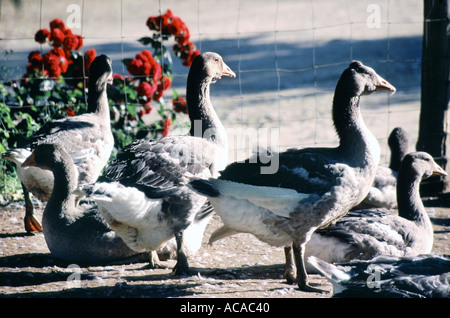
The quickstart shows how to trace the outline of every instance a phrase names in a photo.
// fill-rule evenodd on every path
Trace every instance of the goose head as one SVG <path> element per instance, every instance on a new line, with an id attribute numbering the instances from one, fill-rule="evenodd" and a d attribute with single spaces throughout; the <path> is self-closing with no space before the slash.
<path id="1" fill-rule="evenodd" d="M 401 170 L 405 169 L 409 169 L 410 173 L 418 176 L 422 176 L 422 180 L 428 178 L 432 176 L 446 176 L 447 174 L 434 160 L 432 156 L 425 152 L 413 152 L 415 153 L 410 153 L 405 156 L 402 162 L 401 166 Z"/>
<path id="2" fill-rule="evenodd" d="M 367 95 L 377 91 L 386 91 L 394 93 L 397 89 L 386 80 L 376 73 L 372 68 L 365 65 L 359 61 L 353 61 L 349 66 L 344 72 L 343 77 L 349 76 L 353 79 L 347 83 L 352 83 L 353 85 L 352 89 L 357 96 L 363 95 Z"/>
<path id="3" fill-rule="evenodd" d="M 61 146 L 57 144 L 45 143 L 39 145 L 35 148 L 30 156 L 22 163 L 22 167 L 38 167 L 42 169 L 49 170 L 51 171 L 56 165 L 64 161 L 63 157 L 65 152 Z"/>
<path id="4" fill-rule="evenodd" d="M 100 91 L 106 88 L 107 83 L 112 83 L 113 77 L 112 63 L 110 58 L 105 55 L 100 55 L 95 58 L 92 62 L 89 68 L 89 77 L 90 87 L 93 87 L 96 91 Z"/>
<path id="5" fill-rule="evenodd" d="M 201 69 L 203 77 L 211 80 L 211 83 L 215 83 L 219 79 L 223 77 L 229 77 L 233 78 L 237 76 L 225 63 L 220 55 L 216 53 L 212 52 L 206 52 L 199 55 L 194 61 L 191 68 L 194 69 Z"/>

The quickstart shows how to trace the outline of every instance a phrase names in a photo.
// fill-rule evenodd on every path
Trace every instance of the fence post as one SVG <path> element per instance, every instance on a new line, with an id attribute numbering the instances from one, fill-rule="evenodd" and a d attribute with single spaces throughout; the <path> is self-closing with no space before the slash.
<path id="1" fill-rule="evenodd" d="M 449 62 L 450 36 L 449 19 L 450 15 L 449 6 L 449 0 L 424 0 L 424 26 L 422 50 L 421 108 L 420 115 L 418 140 L 416 146 L 417 151 L 424 151 L 430 153 L 435 159 L 438 164 L 450 175 L 450 162 L 449 158 L 450 154 L 449 117 Z M 432 177 L 423 182 L 421 188 L 422 195 L 428 195 L 450 191 L 450 177 L 444 178 L 436 177 Z"/>

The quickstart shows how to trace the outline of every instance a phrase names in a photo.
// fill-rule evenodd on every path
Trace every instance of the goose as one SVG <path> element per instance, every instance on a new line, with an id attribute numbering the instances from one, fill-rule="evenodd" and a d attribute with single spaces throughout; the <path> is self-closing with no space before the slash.
<path id="1" fill-rule="evenodd" d="M 43 212 L 42 221 L 44 237 L 51 254 L 62 260 L 86 264 L 113 264 L 141 260 L 148 260 L 148 254 L 140 255 L 129 248 L 106 223 L 99 213 L 96 205 L 84 204 L 77 204 L 77 197 L 73 193 L 78 185 L 78 171 L 75 165 L 73 157 L 77 158 L 78 154 L 69 155 L 63 146 L 58 143 L 44 143 L 35 147 L 31 155 L 22 163 L 22 167 L 32 167 L 49 171 L 53 174 L 54 186 L 50 197 Z M 80 157 L 86 156 L 81 152 Z"/>
<path id="2" fill-rule="evenodd" d="M 397 175 L 402 159 L 408 152 L 408 148 L 409 144 L 408 139 L 408 135 L 406 131 L 400 127 L 396 127 L 392 131 L 388 139 L 388 144 L 390 148 L 391 154 L 389 167 L 382 166 L 378 166 L 374 182 L 365 199 L 353 209 L 360 209 L 376 207 L 383 207 L 387 209 L 393 209 L 397 207 L 396 190 Z"/>
<path id="3" fill-rule="evenodd" d="M 225 225 L 217 230 L 222 236 L 227 230 L 231 233 L 240 232 L 252 234 L 262 241 L 274 246 L 292 246 L 297 267 L 296 274 L 292 269 L 292 258 L 286 254 L 286 276 L 289 281 L 296 281 L 300 290 L 311 292 L 321 291 L 309 286 L 304 261 L 305 246 L 315 230 L 328 225 L 344 215 L 352 208 L 361 202 L 367 194 L 373 182 L 380 155 L 380 148 L 376 139 L 364 124 L 359 107 L 359 97 L 377 91 L 386 91 L 395 92 L 395 88 L 372 69 L 358 61 L 353 61 L 343 72 L 336 86 L 332 109 L 333 121 L 340 143 L 336 148 L 314 148 L 292 149 L 278 153 L 267 151 L 241 162 L 235 162 L 227 166 L 217 178 L 202 179 L 186 176 L 186 184 L 197 192 L 206 196 Z M 278 161 L 278 170 L 271 174 L 263 173 L 264 163 Z"/>
<path id="4" fill-rule="evenodd" d="M 356 297 L 360 298 L 367 297 L 373 298 L 377 297 L 384 298 L 450 298 L 450 259 L 446 256 L 425 254 L 411 257 L 378 256 L 371 260 L 356 260 L 340 265 L 333 265 L 314 256 L 310 256 L 307 260 L 313 266 L 333 285 L 333 297 Z"/>
<path id="5" fill-rule="evenodd" d="M 367 260 L 379 255 L 406 256 L 413 256 L 431 253 L 433 245 L 433 228 L 429 217 L 420 198 L 419 188 L 421 180 L 434 175 L 446 176 L 447 174 L 433 159 L 427 152 L 413 152 L 406 155 L 403 160 L 398 175 L 397 193 L 398 203 L 398 216 L 382 209 L 359 210 L 351 211 L 335 223 L 326 228 L 317 230 L 312 236 L 306 247 L 306 256 L 312 255 L 330 263 L 343 263 L 355 259 L 362 259 Z"/>
<path id="6" fill-rule="evenodd" d="M 37 131 L 33 134 L 25 147 L 10 149 L 4 154 L 2 158 L 14 162 L 17 168 L 17 173 L 23 188 L 26 206 L 24 222 L 26 231 L 30 233 L 34 231 L 42 232 L 41 224 L 34 216 L 34 209 L 29 196 L 29 192 L 45 203 L 50 197 L 53 187 L 53 176 L 50 171 L 37 168 L 20 166 L 24 160 L 30 156 L 32 151 L 38 144 L 52 142 L 62 144 L 68 153 L 92 152 L 89 156 L 84 156 L 85 160 L 77 162 L 79 182 L 93 183 L 97 179 L 110 157 L 114 144 L 114 139 L 111 131 L 109 107 L 106 91 L 108 83 L 112 81 L 112 73 L 111 60 L 105 55 L 100 55 L 94 59 L 89 68 L 88 96 L 86 113 L 80 115 L 47 122 Z"/>
<path id="7" fill-rule="evenodd" d="M 149 252 L 151 256 L 150 267 L 158 267 L 154 260 L 154 251 L 163 247 L 171 238 L 175 238 L 177 262 L 173 270 L 174 275 L 190 275 L 188 258 L 200 248 L 201 239 L 205 228 L 212 216 L 212 210 L 205 197 L 196 193 L 183 184 L 183 176 L 187 173 L 200 178 L 206 178 L 218 175 L 218 171 L 224 168 L 227 162 L 227 139 L 226 132 L 213 107 L 210 97 L 210 84 L 223 77 L 236 77 L 235 73 L 226 65 L 219 54 L 212 52 L 205 52 L 195 58 L 190 68 L 187 80 L 186 96 L 191 127 L 189 135 L 167 136 L 158 140 L 144 139 L 136 140 L 118 152 L 117 159 L 110 163 L 105 170 L 105 175 L 110 181 L 82 186 L 79 190 L 98 204 L 101 213 L 111 227 L 134 250 L 140 252 Z"/>

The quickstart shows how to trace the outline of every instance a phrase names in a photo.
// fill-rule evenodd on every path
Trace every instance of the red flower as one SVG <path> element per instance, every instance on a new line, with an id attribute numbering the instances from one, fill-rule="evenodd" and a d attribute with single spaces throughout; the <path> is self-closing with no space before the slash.
<path id="1" fill-rule="evenodd" d="M 157 90 L 153 97 L 155 99 L 153 100 L 159 101 L 160 99 L 163 95 L 165 90 L 169 89 L 171 85 L 171 81 L 170 77 L 164 76 L 166 77 L 161 77 L 159 82 L 158 83 Z"/>
<path id="2" fill-rule="evenodd" d="M 142 117 L 145 115 L 150 113 L 152 109 L 151 103 L 149 102 L 148 102 L 143 105 L 144 110 L 143 108 L 139 113 L 139 116 Z"/>
<path id="3" fill-rule="evenodd" d="M 55 19 L 50 22 L 50 28 L 51 30 L 55 29 L 59 29 L 64 32 L 66 30 L 65 25 L 63 21 L 59 19 Z"/>
<path id="4" fill-rule="evenodd" d="M 50 31 L 49 31 L 46 29 L 42 29 L 38 31 L 37 32 L 35 35 L 35 41 L 42 44 L 46 42 L 50 35 Z"/>
<path id="5" fill-rule="evenodd" d="M 154 58 L 151 53 L 147 50 L 143 50 L 142 52 L 138 53 L 134 59 L 129 62 L 127 66 L 127 70 L 133 75 L 137 76 L 142 75 L 147 75 L 152 76 L 155 83 L 161 75 L 162 70 L 161 67 Z"/>
<path id="6" fill-rule="evenodd" d="M 157 90 L 157 86 L 156 86 L 144 81 L 142 81 L 138 86 L 136 90 L 139 96 L 144 96 L 148 98 L 148 99 L 152 99 L 151 98 L 156 91 Z"/>
<path id="7" fill-rule="evenodd" d="M 171 86 L 172 81 L 170 77 L 164 76 L 162 78 L 161 76 L 160 86 L 164 89 L 162 90 L 166 90 L 170 88 Z"/>
<path id="8" fill-rule="evenodd" d="M 28 58 L 29 63 L 26 68 L 26 74 L 32 74 L 34 71 L 38 71 L 42 73 L 47 74 L 46 73 L 43 67 L 43 57 L 41 56 L 39 51 L 33 51 L 29 53 Z"/>
<path id="9" fill-rule="evenodd" d="M 57 47 L 61 46 L 63 42 L 65 37 L 64 33 L 61 29 L 55 28 L 51 30 L 50 41 L 51 41 L 53 46 L 56 47 Z"/>
<path id="10" fill-rule="evenodd" d="M 33 51 L 29 53 L 28 57 L 28 61 L 33 65 L 41 65 L 43 61 L 43 57 L 41 56 L 39 51 Z"/>
<path id="11" fill-rule="evenodd" d="M 57 78 L 61 75 L 60 60 L 59 56 L 56 55 L 49 52 L 48 53 L 44 55 L 44 67 L 48 72 L 49 77 L 53 77 Z"/>
<path id="12" fill-rule="evenodd" d="M 169 129 L 172 124 L 172 122 L 170 118 L 165 118 L 163 125 L 162 133 L 163 137 L 167 136 L 169 133 Z"/>
<path id="13" fill-rule="evenodd" d="M 64 107 L 66 111 L 66 112 L 69 117 L 72 116 L 76 115 L 75 114 L 75 112 L 72 106 L 66 106 Z"/>
<path id="14" fill-rule="evenodd" d="M 137 76 L 138 75 L 143 75 L 143 66 L 144 62 L 142 60 L 135 58 L 134 59 L 130 61 L 127 65 L 127 70 L 128 70 L 130 74 Z"/>
<path id="15" fill-rule="evenodd" d="M 177 112 L 181 112 L 187 114 L 188 114 L 187 102 L 183 97 L 179 96 L 176 97 L 178 98 L 173 98 L 172 101 L 173 106 L 175 111 Z"/>
<path id="16" fill-rule="evenodd" d="M 69 51 L 71 51 L 77 49 L 79 46 L 79 36 L 74 35 L 70 29 L 67 29 L 64 35 L 65 35 L 65 37 L 63 41 L 63 44 L 64 50 Z"/>
<path id="17" fill-rule="evenodd" d="M 78 41 L 78 46 L 74 49 L 77 51 L 81 49 L 83 45 L 83 39 L 81 35 L 74 35 L 77 37 Z"/>
<path id="18" fill-rule="evenodd" d="M 194 60 L 199 54 L 200 56 L 200 51 L 198 50 L 194 50 L 196 51 L 191 51 L 189 52 L 187 58 L 186 56 L 182 64 L 186 66 L 190 66 Z"/>
<path id="19" fill-rule="evenodd" d="M 44 67 L 48 72 L 48 76 L 58 78 L 62 74 L 66 72 L 68 67 L 71 62 L 66 58 L 64 50 L 60 48 L 54 48 L 45 54 L 43 58 L 44 62 Z"/>
<path id="20" fill-rule="evenodd" d="M 176 36 L 176 40 L 178 44 L 183 45 L 187 44 L 189 42 L 190 36 L 190 32 L 186 25 L 184 23 L 180 31 Z"/>
<path id="21" fill-rule="evenodd" d="M 178 17 L 173 16 L 172 18 L 168 19 L 168 21 L 167 25 L 163 28 L 162 32 L 163 34 L 172 35 L 176 35 L 180 34 L 184 25 L 184 22 Z"/>
<path id="22" fill-rule="evenodd" d="M 88 71 L 91 64 L 94 59 L 95 59 L 96 55 L 96 50 L 94 49 L 90 49 L 86 51 L 84 55 L 84 61 L 85 73 L 88 74 Z"/>

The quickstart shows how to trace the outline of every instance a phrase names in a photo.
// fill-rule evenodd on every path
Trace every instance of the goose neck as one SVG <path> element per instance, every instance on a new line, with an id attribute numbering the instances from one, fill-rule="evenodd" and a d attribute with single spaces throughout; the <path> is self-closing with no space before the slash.
<path id="1" fill-rule="evenodd" d="M 401 169 L 398 176 L 397 183 L 397 195 L 399 216 L 412 221 L 422 224 L 427 223 L 428 216 L 426 212 L 421 199 L 419 190 L 421 177 L 414 175 L 416 176 L 408 175 L 405 171 Z"/>
<path id="2" fill-rule="evenodd" d="M 48 202 L 48 205 L 56 205 L 66 207 L 70 206 L 75 204 L 75 197 L 72 193 L 76 188 L 78 183 L 76 178 L 77 174 L 78 174 L 74 165 L 70 164 L 57 163 L 53 165 L 52 169 L 54 178 L 54 185 L 51 196 Z"/>
<path id="3" fill-rule="evenodd" d="M 336 132 L 340 140 L 341 147 L 350 147 L 363 146 L 364 142 L 365 126 L 362 120 L 359 108 L 359 96 L 348 96 L 337 93 L 335 96 L 333 103 L 333 110 L 332 117 Z"/>
<path id="4" fill-rule="evenodd" d="M 89 113 L 98 113 L 108 117 L 109 119 L 109 107 L 107 95 L 107 90 L 106 83 L 99 85 L 94 83 L 89 85 L 88 90 L 88 97 L 87 104 L 88 102 L 87 111 Z"/>
<path id="5" fill-rule="evenodd" d="M 211 78 L 199 78 L 195 76 L 189 76 L 186 95 L 188 107 L 188 111 L 191 125 L 190 132 L 190 136 L 198 136 L 202 138 L 211 139 L 219 141 L 224 138 L 224 128 L 213 107 L 210 98 L 210 90 Z"/>

